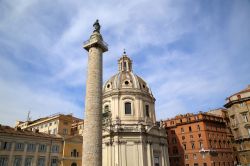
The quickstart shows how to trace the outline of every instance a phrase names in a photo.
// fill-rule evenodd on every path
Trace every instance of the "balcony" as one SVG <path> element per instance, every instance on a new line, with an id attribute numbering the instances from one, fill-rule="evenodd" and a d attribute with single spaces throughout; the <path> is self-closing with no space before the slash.
<path id="1" fill-rule="evenodd" d="M 108 44 L 101 39 L 96 38 L 92 38 L 88 40 L 83 43 L 83 46 L 87 51 L 90 47 L 95 46 L 97 45 L 102 48 L 104 52 L 108 50 Z"/>

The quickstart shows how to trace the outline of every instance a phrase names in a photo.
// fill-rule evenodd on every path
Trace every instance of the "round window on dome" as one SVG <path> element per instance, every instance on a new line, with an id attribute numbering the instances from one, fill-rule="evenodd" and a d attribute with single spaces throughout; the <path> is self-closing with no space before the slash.
<path id="1" fill-rule="evenodd" d="M 107 88 L 110 88 L 110 84 L 109 85 L 108 83 Z"/>
<path id="2" fill-rule="evenodd" d="M 129 83 L 129 81 L 125 81 L 125 85 L 128 85 Z"/>
<path id="3" fill-rule="evenodd" d="M 143 83 L 143 88 L 145 88 L 145 85 Z"/>

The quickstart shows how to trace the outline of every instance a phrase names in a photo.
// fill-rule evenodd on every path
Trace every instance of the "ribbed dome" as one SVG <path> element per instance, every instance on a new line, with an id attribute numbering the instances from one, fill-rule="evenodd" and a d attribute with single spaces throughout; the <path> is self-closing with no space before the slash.
<path id="1" fill-rule="evenodd" d="M 146 93 L 150 93 L 148 94 L 152 95 L 152 93 L 146 82 L 143 79 L 132 72 L 132 62 L 128 56 L 124 53 L 124 55 L 118 60 L 119 68 L 119 72 L 113 76 L 104 84 L 103 91 L 104 93 L 107 92 L 114 90 L 121 90 L 125 89 L 129 91 L 130 89 Z"/>

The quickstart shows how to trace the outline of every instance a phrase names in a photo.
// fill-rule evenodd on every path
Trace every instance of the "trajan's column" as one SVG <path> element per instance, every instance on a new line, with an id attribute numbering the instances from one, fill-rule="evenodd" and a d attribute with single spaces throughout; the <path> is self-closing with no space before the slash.
<path id="1" fill-rule="evenodd" d="M 88 67 L 86 88 L 85 109 L 84 129 L 83 134 L 83 151 L 82 166 L 102 166 L 102 75 L 103 77 L 102 70 L 102 53 L 108 50 L 107 44 L 104 42 L 100 33 L 100 25 L 97 19 L 93 26 L 94 30 L 89 40 L 85 42 L 83 46 L 88 52 Z"/>

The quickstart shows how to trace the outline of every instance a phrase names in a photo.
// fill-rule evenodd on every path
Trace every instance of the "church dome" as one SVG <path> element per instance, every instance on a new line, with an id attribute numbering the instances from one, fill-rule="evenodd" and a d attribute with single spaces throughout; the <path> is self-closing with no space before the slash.
<path id="1" fill-rule="evenodd" d="M 129 91 L 131 90 L 137 92 L 141 92 L 149 95 L 152 97 L 153 97 L 152 93 L 149 87 L 145 81 L 140 77 L 133 73 L 132 68 L 132 63 L 131 59 L 127 56 L 125 52 L 124 53 L 120 59 L 118 60 L 119 72 L 111 77 L 108 81 L 106 81 L 103 87 L 103 91 L 104 93 L 112 91 Z"/>
<path id="2" fill-rule="evenodd" d="M 110 115 L 113 122 L 119 120 L 123 124 L 137 124 L 142 122 L 148 125 L 154 124 L 156 122 L 155 115 L 155 99 L 152 94 L 146 82 L 140 77 L 133 73 L 132 68 L 132 63 L 131 59 L 127 56 L 125 52 L 122 56 L 118 61 L 118 66 L 119 72 L 113 76 L 104 84 L 103 89 L 103 113 L 106 114 L 106 113 Z"/>

